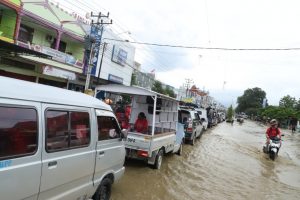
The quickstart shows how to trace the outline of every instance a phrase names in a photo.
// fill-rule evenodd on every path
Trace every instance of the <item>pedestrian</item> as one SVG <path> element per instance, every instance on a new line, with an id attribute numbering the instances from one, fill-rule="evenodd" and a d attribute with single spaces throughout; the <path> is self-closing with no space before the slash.
<path id="1" fill-rule="evenodd" d="M 291 121 L 290 121 L 292 128 L 292 132 L 293 134 L 296 130 L 296 128 L 298 120 L 296 117 L 292 117 Z"/>

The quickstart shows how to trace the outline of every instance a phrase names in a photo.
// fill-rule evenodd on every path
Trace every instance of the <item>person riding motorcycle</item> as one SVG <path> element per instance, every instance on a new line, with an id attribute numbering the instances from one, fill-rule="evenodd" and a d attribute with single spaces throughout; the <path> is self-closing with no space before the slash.
<path id="1" fill-rule="evenodd" d="M 267 146 L 270 142 L 270 139 L 274 139 L 277 138 L 281 140 L 281 132 L 279 128 L 278 127 L 277 128 L 278 124 L 276 119 L 272 119 L 270 122 L 270 127 L 267 129 L 266 134 L 267 141 L 266 142 Z"/>

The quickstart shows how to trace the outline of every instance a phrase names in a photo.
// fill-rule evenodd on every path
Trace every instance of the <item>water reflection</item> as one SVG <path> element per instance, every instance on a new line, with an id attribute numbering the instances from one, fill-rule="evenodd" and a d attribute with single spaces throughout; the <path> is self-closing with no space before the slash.
<path id="1" fill-rule="evenodd" d="M 240 125 L 231 125 L 223 123 L 212 129 L 208 130 L 194 146 L 188 145 L 184 145 L 183 155 L 179 156 L 171 154 L 164 157 L 162 168 L 159 170 L 154 170 L 149 167 L 143 162 L 132 160 L 126 161 L 126 171 L 124 176 L 118 183 L 113 186 L 112 200 L 152 200 L 171 200 L 226 199 L 299 199 L 300 189 L 300 176 L 299 153 L 295 149 L 299 150 L 300 138 L 296 139 L 291 139 L 289 135 L 284 143 L 278 158 L 275 162 L 269 159 L 262 151 L 262 147 L 265 139 L 264 137 L 265 127 L 258 126 L 252 122 L 247 121 Z M 294 144 L 298 144 L 297 148 Z M 286 152 L 291 156 L 289 157 Z"/>

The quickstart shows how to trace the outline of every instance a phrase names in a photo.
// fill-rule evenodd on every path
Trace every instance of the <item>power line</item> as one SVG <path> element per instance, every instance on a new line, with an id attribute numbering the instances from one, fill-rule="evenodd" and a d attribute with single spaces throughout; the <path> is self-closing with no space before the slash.
<path id="1" fill-rule="evenodd" d="M 125 40 L 121 40 L 109 38 L 105 38 L 105 39 L 110 40 L 122 42 L 124 42 L 143 45 L 154 46 L 165 47 L 176 48 L 191 49 L 210 50 L 216 50 L 235 51 L 283 51 L 296 50 L 300 50 L 300 47 L 282 48 L 235 48 L 217 47 L 209 47 L 193 46 L 175 45 L 166 44 L 152 43 L 144 42 L 140 42 Z"/>

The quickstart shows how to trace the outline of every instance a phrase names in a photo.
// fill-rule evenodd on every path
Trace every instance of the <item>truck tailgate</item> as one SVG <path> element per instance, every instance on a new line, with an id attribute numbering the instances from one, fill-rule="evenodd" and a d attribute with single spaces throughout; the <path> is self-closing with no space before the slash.
<path id="1" fill-rule="evenodd" d="M 143 150 L 148 151 L 150 149 L 151 141 L 151 137 L 152 136 L 138 133 L 135 133 L 129 132 L 125 141 L 125 147 L 127 148 L 139 150 Z"/>

